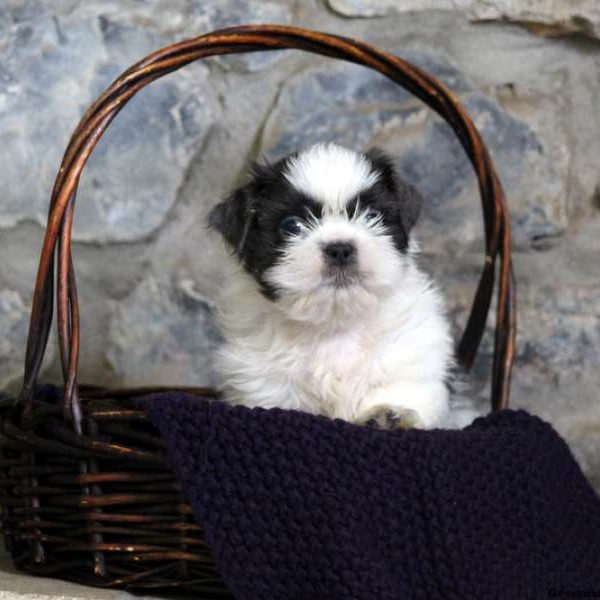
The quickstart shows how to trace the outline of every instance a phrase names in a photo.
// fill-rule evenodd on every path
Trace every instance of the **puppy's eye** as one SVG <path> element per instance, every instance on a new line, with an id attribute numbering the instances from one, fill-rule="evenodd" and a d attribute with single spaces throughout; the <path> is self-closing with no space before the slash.
<path id="1" fill-rule="evenodd" d="M 372 208 L 365 213 L 365 221 L 370 222 L 378 220 L 382 217 L 382 213 L 379 210 Z"/>
<path id="2" fill-rule="evenodd" d="M 280 231 L 287 235 L 297 235 L 304 231 L 306 227 L 304 223 L 300 218 L 296 217 L 287 217 L 282 220 L 280 224 Z"/>

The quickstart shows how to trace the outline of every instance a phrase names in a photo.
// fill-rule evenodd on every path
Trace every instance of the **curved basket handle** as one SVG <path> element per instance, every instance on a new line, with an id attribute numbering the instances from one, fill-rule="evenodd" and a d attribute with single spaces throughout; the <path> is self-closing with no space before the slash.
<path id="1" fill-rule="evenodd" d="M 57 304 L 58 332 L 65 385 L 64 396 L 66 414 L 74 418 L 77 430 L 80 424 L 76 377 L 79 353 L 79 311 L 75 277 L 71 255 L 71 239 L 76 190 L 82 170 L 97 143 L 115 116 L 138 91 L 156 79 L 194 61 L 211 56 L 268 50 L 298 49 L 347 61 L 374 69 L 404 87 L 439 114 L 452 128 L 473 165 L 479 184 L 485 227 L 485 260 L 468 321 L 457 351 L 460 363 L 468 370 L 472 365 L 483 334 L 495 282 L 496 261 L 500 261 L 491 394 L 492 410 L 507 407 L 516 333 L 515 286 L 512 268 L 510 219 L 502 188 L 488 152 L 472 121 L 450 91 L 430 75 L 397 57 L 363 42 L 325 33 L 281 25 L 248 25 L 224 29 L 171 45 L 150 54 L 118 77 L 86 111 L 70 140 L 53 188 L 47 226 L 38 268 L 28 335 L 22 396 L 27 411 L 31 406 L 33 391 L 45 350 L 52 320 L 54 264 L 58 245 Z"/>

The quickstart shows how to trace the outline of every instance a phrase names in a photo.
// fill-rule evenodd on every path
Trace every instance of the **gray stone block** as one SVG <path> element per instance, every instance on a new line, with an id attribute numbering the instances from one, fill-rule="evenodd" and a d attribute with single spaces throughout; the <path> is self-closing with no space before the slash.
<path id="1" fill-rule="evenodd" d="M 214 324 L 212 303 L 195 290 L 192 280 L 182 280 L 175 282 L 150 277 L 139 285 L 132 294 L 117 303 L 113 303 L 113 314 L 110 321 L 106 356 L 116 374 L 118 382 L 123 385 L 188 385 L 211 386 L 215 384 L 212 359 L 216 347 L 221 338 Z"/>
<path id="2" fill-rule="evenodd" d="M 15 24 L 9 31 L 0 96 L 0 162 L 11 166 L 0 171 L 0 185 L 4 190 L 0 226 L 11 227 L 26 219 L 44 223 L 54 174 L 58 169 L 62 150 L 83 111 L 131 60 L 130 55 L 141 56 L 167 43 L 168 39 L 149 30 L 120 24 L 100 16 L 89 20 L 39 18 Z M 97 147 L 82 178 L 75 238 L 99 242 L 141 239 L 159 228 L 173 205 L 192 158 L 198 150 L 217 111 L 206 82 L 206 67 L 198 66 L 159 82 L 136 96 L 117 118 Z"/>
<path id="3" fill-rule="evenodd" d="M 594 37 L 600 37 L 600 7 L 595 0 L 562 1 L 558 0 L 494 0 L 328 0 L 329 6 L 339 14 L 350 17 L 379 17 L 402 14 L 418 11 L 464 11 L 473 20 L 505 20 L 525 25 L 533 31 L 545 35 L 561 35 L 573 33 L 581 33 Z"/>
<path id="4" fill-rule="evenodd" d="M 29 311 L 21 296 L 14 290 L 5 289 L 0 291 L 0 390 L 6 387 L 22 374 L 28 323 Z"/>

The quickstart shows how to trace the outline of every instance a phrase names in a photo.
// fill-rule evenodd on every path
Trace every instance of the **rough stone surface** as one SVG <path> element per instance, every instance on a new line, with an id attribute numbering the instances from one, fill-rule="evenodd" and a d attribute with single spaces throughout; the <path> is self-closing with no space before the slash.
<path id="1" fill-rule="evenodd" d="M 464 11 L 472 20 L 505 20 L 525 25 L 534 32 L 543 35 L 559 35 L 579 33 L 593 37 L 600 37 L 600 5 L 594 0 L 422 0 L 328 0 L 330 7 L 341 15 L 359 17 L 378 17 L 427 10 Z"/>
<path id="2" fill-rule="evenodd" d="M 329 6 L 335 11 L 342 15 L 350 17 L 379 17 L 407 13 L 420 10 L 450 10 L 467 7 L 473 0 L 328 0 Z"/>
<path id="3" fill-rule="evenodd" d="M 28 308 L 19 294 L 13 290 L 5 289 L 0 292 L 0 387 L 5 387 L 21 374 L 23 366 L 24 347 L 27 335 L 28 315 Z"/>
<path id="4" fill-rule="evenodd" d="M 191 37 L 217 29 L 243 24 L 258 23 L 272 23 L 289 24 L 293 19 L 296 1 L 281 2 L 277 0 L 156 0 L 141 2 L 134 0 L 93 0 L 85 2 L 78 0 L 70 0 L 70 2 L 60 3 L 57 9 L 65 14 L 76 14 L 86 18 L 93 17 L 99 13 L 105 15 L 114 21 L 154 31 L 162 35 L 179 37 L 184 36 Z M 270 66 L 280 58 L 280 53 L 254 53 L 219 59 L 225 65 L 252 72 Z"/>
<path id="5" fill-rule="evenodd" d="M 353 147 L 363 147 L 369 145 L 384 129 L 403 129 L 402 125 L 411 125 L 416 119 L 415 114 L 420 107 L 409 93 L 390 80 L 366 68 L 342 63 L 328 63 L 321 67 L 309 68 L 295 75 L 285 83 L 277 103 L 266 124 L 261 142 L 263 151 L 269 156 L 278 156 L 308 145 L 318 140 L 330 140 Z M 473 89 L 470 83 L 443 54 L 434 52 L 417 52 L 408 50 L 401 57 L 433 74 L 458 94 Z"/>
<path id="6" fill-rule="evenodd" d="M 133 61 L 170 42 L 183 33 L 190 35 L 243 22 L 289 22 L 292 10 L 287 3 L 234 1 L 222 2 L 130 3 L 129 12 L 122 3 L 108 2 L 86 3 L 68 2 L 52 11 L 45 2 L 12 2 L 0 10 L 2 33 L 0 48 L 4 56 L 0 70 L 0 161 L 11 166 L 0 171 L 0 186 L 5 190 L 0 201 L 0 229 L 32 219 L 43 225 L 52 184 L 69 135 L 85 109 L 105 87 Z M 115 120 L 94 152 L 82 177 L 75 239 L 103 242 L 142 239 L 162 225 L 188 172 L 189 165 L 218 114 L 218 107 L 207 80 L 207 68 L 199 63 L 150 86 L 137 95 Z M 219 59 L 223 67 L 257 72 L 281 57 L 280 53 L 262 53 Z"/>
<path id="7" fill-rule="evenodd" d="M 123 384 L 133 386 L 146 384 L 153 385 L 169 384 L 176 385 L 214 385 L 211 364 L 212 353 L 220 339 L 212 315 L 213 309 L 210 302 L 195 290 L 193 280 L 183 280 L 171 284 L 150 278 L 138 286 L 131 295 L 115 304 L 109 332 L 109 342 L 107 357 Z"/>
<path id="8" fill-rule="evenodd" d="M 168 38 L 138 27 L 127 26 L 100 15 L 96 19 L 61 18 L 34 18 L 13 24 L 3 42 L 3 76 L 0 80 L 0 162 L 11 167 L 0 170 L 0 185 L 3 190 L 0 226 L 9 227 L 29 218 L 43 224 L 52 183 L 63 149 L 82 112 L 135 55 L 141 56 L 168 42 Z M 173 204 L 191 159 L 200 146 L 214 116 L 214 101 L 207 91 L 205 67 L 198 66 L 145 89 L 123 110 L 96 149 L 83 176 L 79 194 L 80 209 L 75 238 L 98 241 L 139 239 L 158 228 Z"/>
<path id="9" fill-rule="evenodd" d="M 600 491 L 600 291 L 598 284 L 600 224 L 600 112 L 600 52 L 596 0 L 574 2 L 477 0 L 337 0 L 301 2 L 290 0 L 3 0 L 0 13 L 0 387 L 16 386 L 21 374 L 29 306 L 51 184 L 70 133 L 85 108 L 111 79 L 147 52 L 172 41 L 238 22 L 267 21 L 296 24 L 369 41 L 413 62 L 438 77 L 458 95 L 484 137 L 503 181 L 513 218 L 519 314 L 518 350 L 510 402 L 549 419 L 568 441 L 590 480 Z M 272 158 L 311 142 L 332 139 L 358 149 L 376 144 L 395 154 L 400 170 L 423 192 L 426 202 L 418 229 L 424 265 L 442 285 L 457 337 L 464 325 L 483 260 L 481 213 L 473 171 L 447 125 L 418 101 L 378 74 L 313 55 L 289 52 L 230 56 L 194 65 L 155 83 L 122 111 L 95 152 L 82 182 L 76 219 L 74 258 L 78 279 L 83 323 L 80 380 L 98 384 L 213 384 L 211 353 L 220 340 L 212 319 L 217 290 L 223 277 L 223 250 L 217 237 L 205 234 L 206 213 L 239 179 L 248 162 L 265 154 Z M 467 391 L 480 413 L 488 410 L 493 314 Z M 46 377 L 61 379 L 55 340 L 50 340 Z M 471 414 L 469 402 L 463 402 L 461 419 Z M 585 35 L 547 37 L 576 30 Z"/>
<path id="10" fill-rule="evenodd" d="M 559 35 L 573 33 L 580 33 L 594 37 L 600 37 L 600 5 L 594 0 L 570 0 L 566 2 L 562 0 L 474 0 L 469 7 L 469 13 L 472 18 L 485 20 L 498 19 L 503 19 L 527 25 L 534 32 L 544 35 Z"/>

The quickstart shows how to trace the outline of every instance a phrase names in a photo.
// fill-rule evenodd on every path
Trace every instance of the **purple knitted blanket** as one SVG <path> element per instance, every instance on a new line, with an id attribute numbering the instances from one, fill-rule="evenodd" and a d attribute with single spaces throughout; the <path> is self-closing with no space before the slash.
<path id="1" fill-rule="evenodd" d="M 325 599 L 500 598 L 505 599 L 563 597 L 576 592 L 600 593 L 600 502 L 565 444 L 549 424 L 522 411 L 507 411 L 481 418 L 461 431 L 382 431 L 292 411 L 252 409 L 203 400 L 176 392 L 145 397 L 142 402 L 167 445 L 168 458 L 205 533 L 225 582 L 236 597 L 251 599 Z"/>

